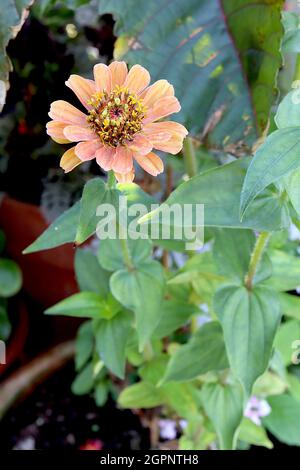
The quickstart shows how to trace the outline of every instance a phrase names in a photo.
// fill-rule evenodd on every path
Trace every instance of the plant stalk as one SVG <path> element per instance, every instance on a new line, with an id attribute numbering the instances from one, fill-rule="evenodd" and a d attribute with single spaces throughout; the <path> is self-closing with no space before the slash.
<path id="1" fill-rule="evenodd" d="M 133 271 L 135 268 L 130 251 L 127 238 L 124 230 L 121 224 L 120 223 L 118 224 L 119 240 L 120 244 L 124 263 L 129 271 Z"/>
<path id="2" fill-rule="evenodd" d="M 249 291 L 253 286 L 253 281 L 258 269 L 264 252 L 271 236 L 271 232 L 261 232 L 257 239 L 252 252 L 250 260 L 248 272 L 245 278 L 245 285 Z"/>
<path id="3" fill-rule="evenodd" d="M 294 81 L 300 80 L 300 54 L 297 54 L 296 60 L 294 73 L 293 80 Z"/>
<path id="4" fill-rule="evenodd" d="M 116 179 L 113 171 L 111 170 L 109 171 L 108 172 L 107 181 L 107 185 L 109 189 L 110 189 L 114 188 L 116 183 Z"/>
<path id="5" fill-rule="evenodd" d="M 186 171 L 189 177 L 191 178 L 197 174 L 198 168 L 194 145 L 192 139 L 188 137 L 186 137 L 183 144 L 183 152 Z"/>

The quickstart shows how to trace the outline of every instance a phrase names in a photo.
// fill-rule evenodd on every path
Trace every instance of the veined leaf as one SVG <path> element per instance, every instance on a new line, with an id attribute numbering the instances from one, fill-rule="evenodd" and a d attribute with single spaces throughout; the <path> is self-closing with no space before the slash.
<path id="1" fill-rule="evenodd" d="M 235 448 L 238 427 L 242 419 L 243 413 L 243 393 L 241 385 L 237 382 L 230 384 L 208 383 L 203 386 L 202 393 L 203 406 L 207 414 L 211 420 L 218 435 L 221 450 L 230 450 Z"/>
<path id="2" fill-rule="evenodd" d="M 299 151 L 300 153 L 300 127 L 285 127 L 270 134 L 262 145 L 258 149 L 252 159 L 246 174 L 242 190 L 240 208 L 241 216 L 244 216 L 245 212 L 256 196 L 262 192 L 266 187 L 282 178 L 294 170 L 297 170 L 300 166 Z"/>
<path id="3" fill-rule="evenodd" d="M 112 13 L 117 19 L 115 31 L 118 37 L 115 47 L 115 58 L 124 57 L 131 64 L 138 63 L 148 68 L 154 80 L 164 78 L 169 80 L 174 86 L 182 105 L 181 119 L 193 134 L 204 133 L 214 145 L 222 146 L 231 145 L 243 141 L 249 144 L 259 135 L 266 126 L 270 108 L 274 98 L 274 80 L 281 61 L 279 47 L 283 29 L 280 20 L 280 11 L 283 1 L 277 0 L 270 2 L 266 0 L 253 1 L 215 0 L 183 0 L 141 2 L 137 0 L 101 0 L 100 13 Z"/>
<path id="4" fill-rule="evenodd" d="M 250 395 L 252 387 L 255 381 L 266 369 L 269 363 L 272 348 L 275 335 L 280 319 L 280 306 L 275 291 L 267 287 L 258 286 L 254 287 L 252 291 L 248 291 L 245 287 L 233 285 L 226 285 L 217 290 L 214 299 L 214 306 L 223 328 L 226 348 L 230 365 L 233 372 L 243 385 L 247 395 Z"/>
<path id="5" fill-rule="evenodd" d="M 244 158 L 200 174 L 183 183 L 176 189 L 172 193 L 165 203 L 170 206 L 173 204 L 178 204 L 183 207 L 183 204 L 192 204 L 195 211 L 197 210 L 197 204 L 204 204 L 204 221 L 205 227 L 213 227 L 246 228 L 261 231 L 274 231 L 288 226 L 290 221 L 287 206 L 280 198 L 279 194 L 274 191 L 268 190 L 262 193 L 253 203 L 245 215 L 241 222 L 239 212 L 241 190 L 250 158 Z M 150 220 L 152 224 L 161 223 L 160 218 L 163 213 L 163 209 L 158 209 L 149 213 L 140 219 L 140 223 L 146 223 Z"/>
<path id="6" fill-rule="evenodd" d="M 171 358 L 166 371 L 164 382 L 171 381 L 184 381 L 194 379 L 199 375 L 204 374 L 212 370 L 221 370 L 228 367 L 228 363 L 223 336 L 222 328 L 218 322 L 211 322 L 204 325 L 193 335 L 188 343 L 177 350 Z"/>

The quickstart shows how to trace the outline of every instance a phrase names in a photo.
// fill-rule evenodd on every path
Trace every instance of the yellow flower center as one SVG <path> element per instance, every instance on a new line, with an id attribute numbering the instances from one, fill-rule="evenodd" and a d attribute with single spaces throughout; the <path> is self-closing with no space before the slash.
<path id="1" fill-rule="evenodd" d="M 135 135 L 142 130 L 142 121 L 145 116 L 145 109 L 141 99 L 138 99 L 136 95 L 130 93 L 127 88 L 116 86 L 114 90 L 109 94 L 105 91 L 94 94 L 88 104 L 92 106 L 87 119 L 90 126 L 99 137 L 102 143 L 114 148 L 120 145 L 125 145 L 133 140 Z"/>

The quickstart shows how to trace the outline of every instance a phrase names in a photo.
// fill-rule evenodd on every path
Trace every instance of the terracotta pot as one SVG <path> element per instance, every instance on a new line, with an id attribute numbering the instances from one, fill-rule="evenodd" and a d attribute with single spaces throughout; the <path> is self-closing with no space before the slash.
<path id="1" fill-rule="evenodd" d="M 21 357 L 26 341 L 28 334 L 29 324 L 29 320 L 27 308 L 23 301 L 18 300 L 17 302 L 14 302 L 10 310 L 10 316 L 12 321 L 13 327 L 12 332 L 9 339 L 7 344 L 6 357 L 6 364 L 0 364 L 0 376 L 8 369 Z"/>
<path id="2" fill-rule="evenodd" d="M 49 225 L 45 219 L 39 207 L 34 205 L 18 201 L 5 195 L 0 205 L 0 226 L 5 232 L 7 239 L 7 252 L 20 266 L 22 270 L 24 279 L 24 289 L 30 296 L 44 307 L 48 307 L 78 291 L 74 271 L 74 250 L 71 244 L 67 244 L 57 248 L 27 255 L 23 255 L 22 251 L 36 239 Z"/>

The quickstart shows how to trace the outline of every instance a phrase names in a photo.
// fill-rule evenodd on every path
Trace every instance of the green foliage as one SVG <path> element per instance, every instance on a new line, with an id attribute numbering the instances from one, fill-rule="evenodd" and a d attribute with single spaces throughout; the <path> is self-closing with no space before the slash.
<path id="1" fill-rule="evenodd" d="M 276 296 L 276 292 L 266 287 L 257 286 L 250 292 L 244 287 L 233 285 L 226 285 L 217 290 L 214 300 L 214 306 L 223 328 L 225 343 L 230 364 L 233 372 L 241 382 L 247 395 L 250 395 L 252 387 L 255 381 L 267 368 L 270 358 L 274 338 L 280 319 L 280 309 L 279 302 Z"/>
<path id="2" fill-rule="evenodd" d="M 240 221 L 239 209 L 240 203 L 240 195 L 247 168 L 250 160 L 246 158 L 234 162 L 205 172 L 194 177 L 187 182 L 183 183 L 171 194 L 165 203 L 170 205 L 175 204 L 204 204 L 205 210 L 205 227 L 214 227 L 245 228 L 262 231 L 269 231 L 278 230 L 288 226 L 289 222 L 288 210 L 286 204 L 275 190 L 270 189 L 262 193 L 253 203 L 245 215 L 242 221 Z M 148 214 L 140 220 L 144 223 L 150 220 L 152 223 L 159 222 L 159 216 L 163 209 L 159 209 Z"/>
<path id="3" fill-rule="evenodd" d="M 0 261 L 0 297 L 10 297 L 16 294 L 20 290 L 22 283 L 22 274 L 20 269 L 14 261 L 7 259 L 2 258 Z"/>
<path id="4" fill-rule="evenodd" d="M 284 395 L 273 396 L 268 398 L 268 401 L 271 407 L 272 411 L 263 421 L 269 431 L 278 439 L 286 444 L 300 446 L 299 422 L 300 418 L 300 402 L 288 394 L 282 394 Z"/>
<path id="5" fill-rule="evenodd" d="M 77 226 L 79 218 L 80 210 L 80 202 L 77 202 L 76 204 L 66 211 L 53 222 L 32 244 L 23 251 L 24 254 L 26 254 L 48 249 L 56 247 L 75 240 Z"/>
<path id="6" fill-rule="evenodd" d="M 143 348 L 157 326 L 161 316 L 161 310 L 160 308 L 163 297 L 164 289 L 164 277 L 163 270 L 160 264 L 154 261 L 150 261 L 139 265 L 139 268 L 131 271 L 124 269 L 116 271 L 111 277 L 110 281 L 110 285 L 112 293 L 116 298 L 121 303 L 127 308 L 135 312 L 137 328 L 139 339 L 140 348 Z"/>
<path id="7" fill-rule="evenodd" d="M 75 257 L 75 269 L 77 281 L 81 291 L 91 291 L 96 293 L 103 297 L 107 296 L 109 292 L 109 280 L 110 274 L 101 267 L 98 261 L 96 256 L 91 252 L 85 249 L 77 249 Z"/>
<path id="8" fill-rule="evenodd" d="M 216 322 L 212 322 L 205 325 L 198 330 L 187 344 L 177 349 L 169 362 L 164 379 L 165 382 L 170 381 L 184 381 L 196 378 L 196 377 L 209 371 L 220 370 L 227 368 L 228 364 L 221 326 Z"/>
<path id="9" fill-rule="evenodd" d="M 94 327 L 94 331 L 96 340 L 96 349 L 101 359 L 107 368 L 111 370 L 115 375 L 122 379 L 124 379 L 126 357 L 125 352 L 127 342 L 130 332 L 132 320 L 132 317 L 129 313 L 121 312 L 109 319 L 105 319 L 97 321 Z"/>
<path id="10" fill-rule="evenodd" d="M 99 295 L 93 292 L 81 292 L 72 296 L 59 302 L 55 305 L 45 311 L 46 314 L 55 314 L 78 317 L 87 318 L 109 318 L 113 316 L 118 311 L 119 307 L 118 303 L 113 306 L 113 310 L 108 308 L 107 304 L 103 298 Z"/>
<path id="11" fill-rule="evenodd" d="M 239 430 L 238 437 L 241 440 L 253 445 L 265 447 L 269 449 L 273 449 L 273 444 L 268 438 L 267 434 L 265 430 L 262 426 L 257 425 L 247 418 L 244 418 L 241 423 Z"/>
<path id="12" fill-rule="evenodd" d="M 211 122 L 204 132 L 210 142 L 220 146 L 236 144 L 242 140 L 249 144 L 265 129 L 273 96 L 273 87 L 274 79 L 281 62 L 279 47 L 282 31 L 280 20 L 280 8 L 284 2 L 277 0 L 271 3 L 264 0 L 254 3 L 248 0 L 243 0 L 238 3 L 232 0 L 222 2 L 207 0 L 200 2 L 196 0 L 181 1 L 177 0 L 163 4 L 158 0 L 142 3 L 137 0 L 128 0 L 125 7 L 122 0 L 105 0 L 100 3 L 100 13 L 113 13 L 117 20 L 115 32 L 119 36 L 115 48 L 115 58 L 123 57 L 132 64 L 139 63 L 150 69 L 153 79 L 167 78 L 175 87 L 176 93 L 182 104 L 181 118 L 192 133 L 198 134 L 203 132 L 208 118 Z M 256 64 L 254 73 L 252 64 Z"/>
<path id="13" fill-rule="evenodd" d="M 245 212 L 256 196 L 262 192 L 269 185 L 276 182 L 281 178 L 285 176 L 292 171 L 299 169 L 300 163 L 298 156 L 300 148 L 300 127 L 286 127 L 276 131 L 269 135 L 264 143 L 257 150 L 250 164 L 245 178 L 241 195 L 241 215 L 243 216 Z"/>
<path id="14" fill-rule="evenodd" d="M 220 450 L 229 450 L 234 448 L 237 436 L 237 429 L 242 419 L 243 407 L 243 394 L 241 386 L 237 382 L 230 384 L 211 383 L 205 384 L 202 390 L 202 396 L 204 408 L 207 414 L 211 420 L 217 433 L 220 443 Z"/>
<path id="15" fill-rule="evenodd" d="M 6 49 L 9 42 L 12 39 L 17 35 L 23 24 L 26 18 L 28 9 L 34 1 L 32 0 L 3 0 L 1 3 L 0 32 L 0 113 L 5 103 L 6 92 L 9 87 L 8 78 L 9 80 L 9 73 L 12 69 L 11 63 L 6 53 Z"/>

